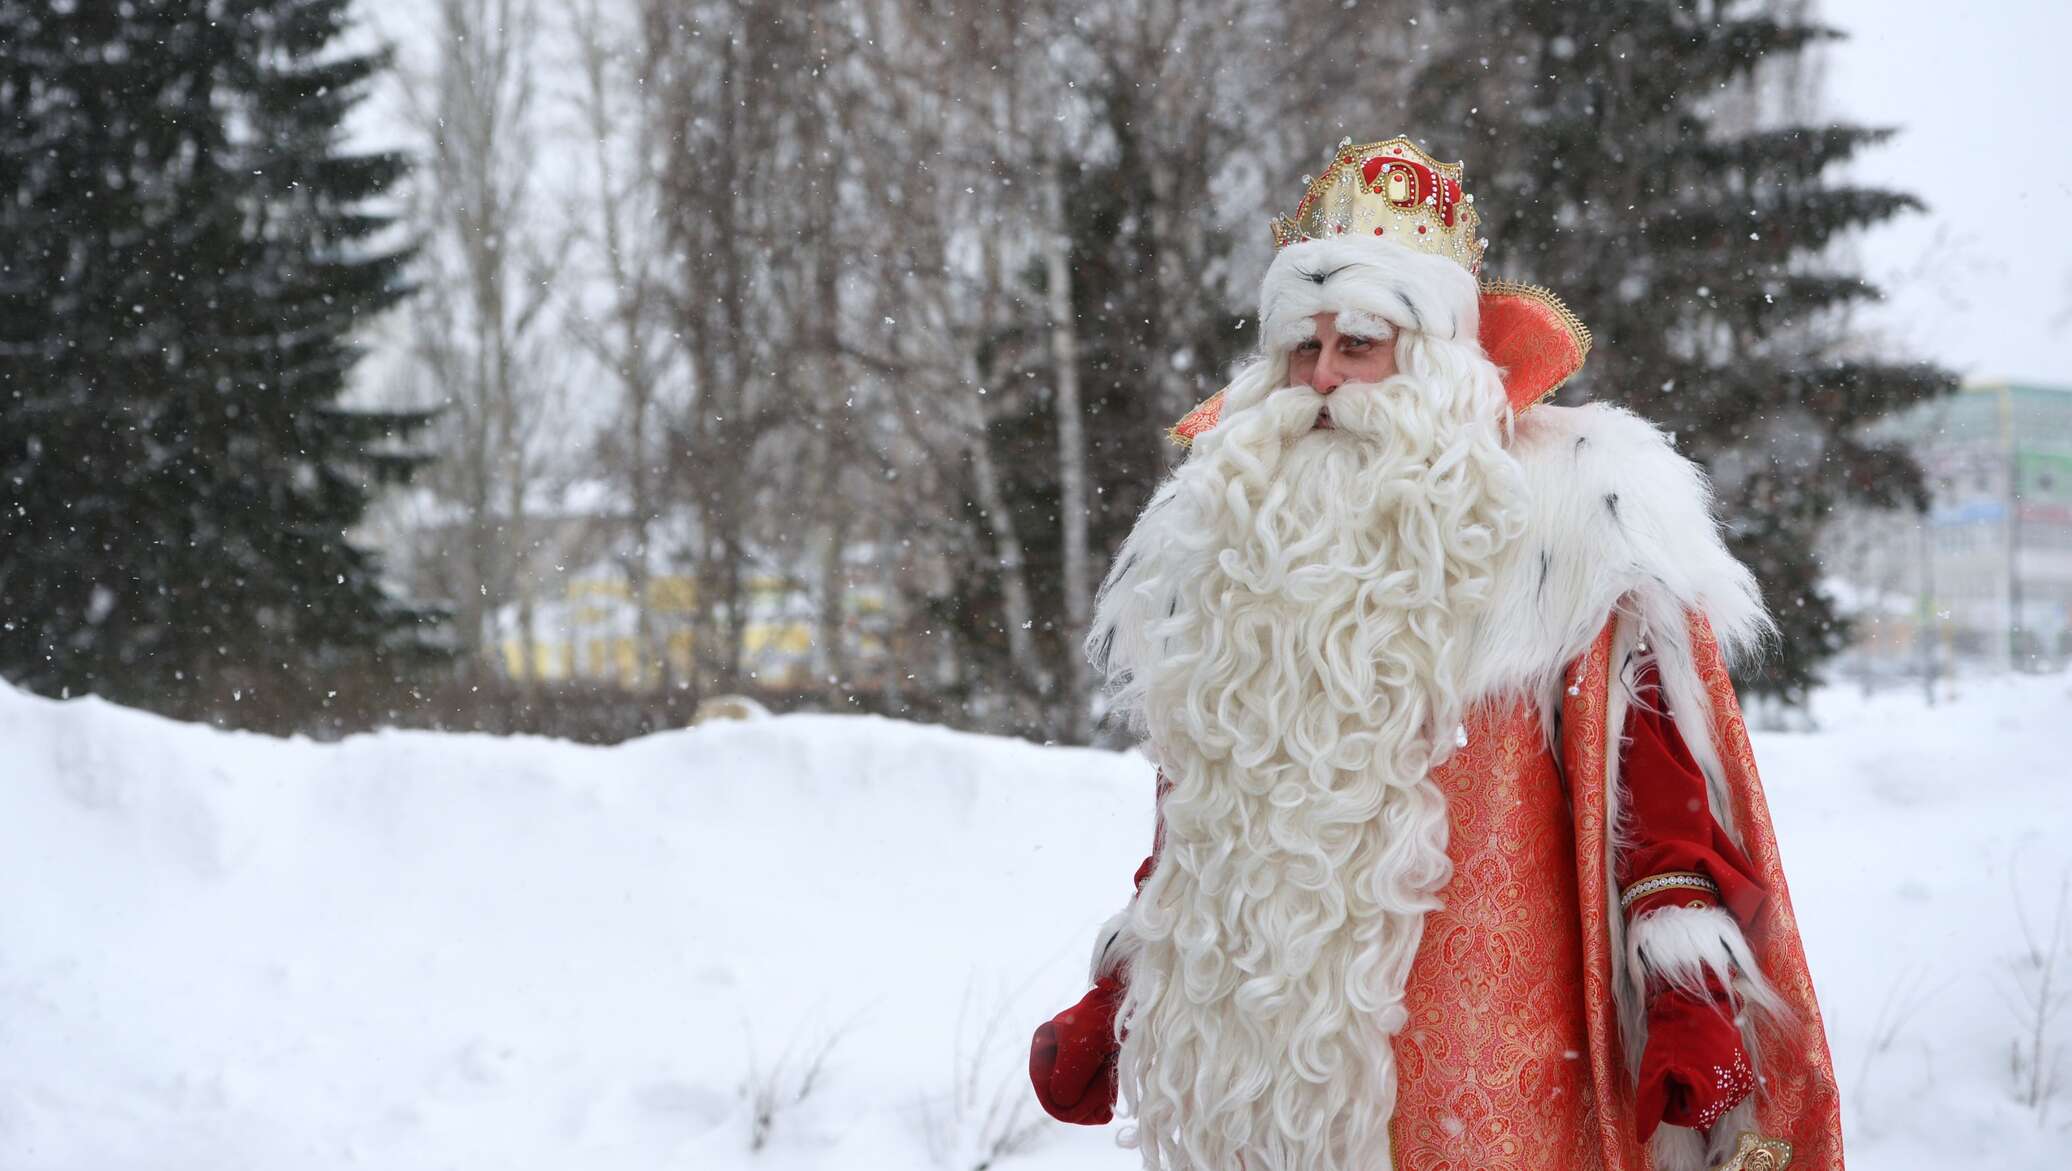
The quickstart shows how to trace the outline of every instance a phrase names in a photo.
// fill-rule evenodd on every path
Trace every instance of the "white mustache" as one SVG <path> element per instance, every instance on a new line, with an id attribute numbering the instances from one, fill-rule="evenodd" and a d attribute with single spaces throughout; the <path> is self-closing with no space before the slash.
<path id="1" fill-rule="evenodd" d="M 1292 384 L 1271 392 L 1253 409 L 1272 422 L 1272 430 L 1284 439 L 1295 439 L 1314 430 L 1319 415 L 1327 411 L 1333 428 L 1367 438 L 1389 431 L 1393 425 L 1386 415 L 1402 395 L 1416 393 L 1408 379 L 1396 376 L 1378 383 L 1347 383 L 1326 394 L 1306 385 Z"/>

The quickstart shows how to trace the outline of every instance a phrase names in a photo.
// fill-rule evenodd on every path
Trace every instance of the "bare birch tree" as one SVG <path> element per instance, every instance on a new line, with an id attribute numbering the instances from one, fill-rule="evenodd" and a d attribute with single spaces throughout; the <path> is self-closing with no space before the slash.
<path id="1" fill-rule="evenodd" d="M 595 303 L 570 307 L 568 331 L 617 384 L 620 399 L 603 428 L 596 452 L 610 479 L 625 493 L 624 539 L 615 546 L 634 611 L 638 670 L 642 679 L 665 685 L 672 680 L 670 661 L 658 627 L 651 581 L 662 552 L 655 548 L 657 523 L 670 501 L 665 434 L 672 378 L 680 363 L 668 336 L 666 264 L 655 223 L 659 163 L 644 88 L 632 68 L 640 47 L 625 19 L 628 5 L 601 0 L 561 0 L 579 77 L 574 102 L 584 137 L 588 181 L 567 211 L 571 231 L 601 288 Z"/>
<path id="2" fill-rule="evenodd" d="M 445 562 L 443 584 L 458 606 L 456 627 L 464 650 L 480 662 L 498 606 L 517 604 L 522 678 L 532 672 L 536 584 L 527 569 L 529 492 L 540 482 L 555 444 L 548 427 L 559 390 L 548 364 L 545 325 L 566 244 L 540 242 L 541 208 L 534 186 L 537 0 L 438 0 L 429 64 L 413 75 L 406 70 L 408 111 L 427 148 L 412 195 L 413 218 L 424 235 L 422 272 L 426 288 L 413 311 L 412 352 L 431 399 L 442 407 L 442 458 L 426 481 L 458 521 L 459 550 Z M 442 525 L 425 526 L 434 540 Z"/>

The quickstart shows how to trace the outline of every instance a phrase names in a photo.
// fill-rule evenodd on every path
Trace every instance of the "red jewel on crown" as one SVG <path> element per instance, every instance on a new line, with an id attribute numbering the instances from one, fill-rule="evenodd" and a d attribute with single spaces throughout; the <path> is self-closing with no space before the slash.
<path id="1" fill-rule="evenodd" d="M 1343 144 L 1321 175 L 1305 178 L 1305 190 L 1293 215 L 1274 219 L 1271 226 L 1278 249 L 1298 242 L 1352 234 L 1384 237 L 1414 249 L 1447 257 L 1473 273 L 1479 269 L 1485 243 L 1477 236 L 1478 218 L 1472 199 L 1463 192 L 1460 165 L 1438 162 L 1404 137 L 1358 146 Z"/>

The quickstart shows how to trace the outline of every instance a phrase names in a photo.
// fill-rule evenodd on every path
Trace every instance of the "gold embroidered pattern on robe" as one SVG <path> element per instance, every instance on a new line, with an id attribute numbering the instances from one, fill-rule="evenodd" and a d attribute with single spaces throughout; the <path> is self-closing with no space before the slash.
<path id="1" fill-rule="evenodd" d="M 1403 1171 L 1525 1171 L 1593 1166 L 1596 1123 L 1585 1056 L 1586 1034 L 1580 999 L 1582 953 L 1568 809 L 1558 770 L 1534 712 L 1521 701 L 1506 708 L 1481 710 L 1469 722 L 1469 742 L 1433 774 L 1448 803 L 1448 853 L 1455 867 L 1440 909 L 1428 913 L 1406 992 L 1407 1026 L 1394 1040 L 1400 1083 L 1391 1130 L 1395 1166 Z"/>

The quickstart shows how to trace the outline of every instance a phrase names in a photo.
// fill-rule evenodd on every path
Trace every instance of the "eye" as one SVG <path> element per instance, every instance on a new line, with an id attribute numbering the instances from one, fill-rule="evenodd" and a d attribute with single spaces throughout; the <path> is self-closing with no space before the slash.
<path id="1" fill-rule="evenodd" d="M 1373 345 L 1373 339 L 1356 335 L 1342 335 L 1341 340 L 1342 344 L 1341 348 L 1349 352 L 1357 353 L 1363 352 Z"/>
<path id="2" fill-rule="evenodd" d="M 1317 338 L 1312 337 L 1298 343 L 1294 348 L 1294 352 L 1303 353 L 1315 353 L 1320 351 L 1321 345 Z"/>

